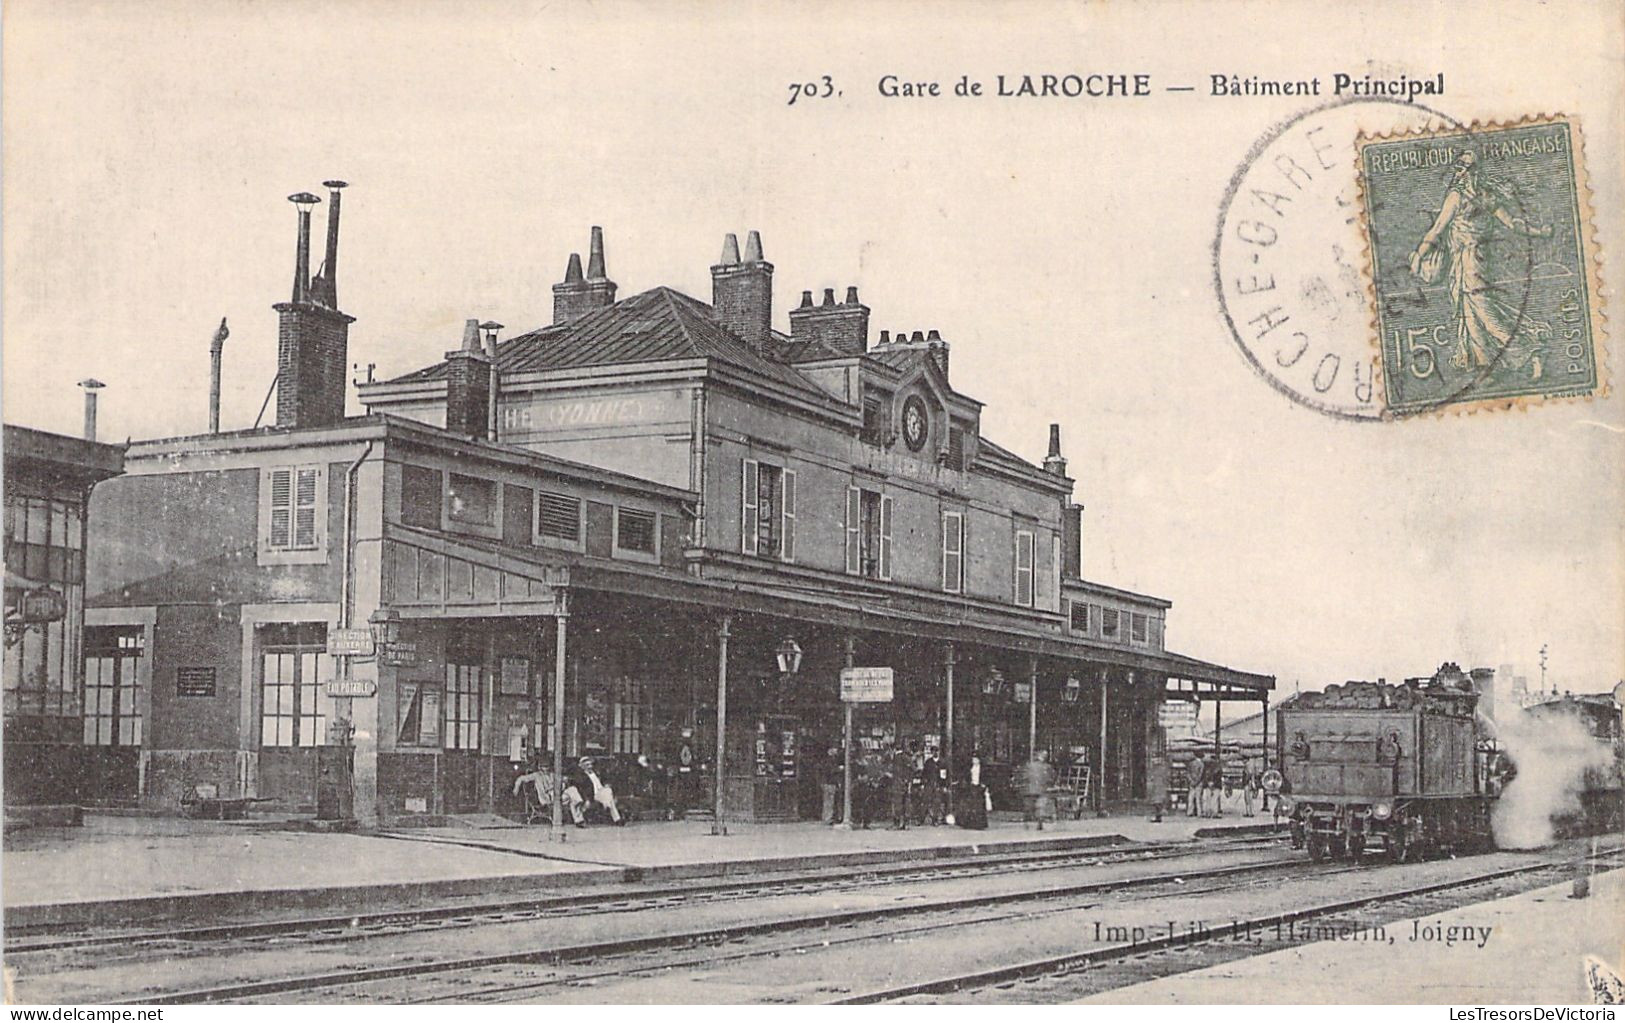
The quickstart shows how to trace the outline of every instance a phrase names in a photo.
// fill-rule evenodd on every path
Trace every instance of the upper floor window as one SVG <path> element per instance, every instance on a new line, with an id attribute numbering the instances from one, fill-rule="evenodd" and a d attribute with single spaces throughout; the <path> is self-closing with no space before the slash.
<path id="1" fill-rule="evenodd" d="M 948 432 L 948 441 L 944 456 L 944 463 L 948 468 L 958 471 L 963 471 L 965 454 L 964 431 L 958 427 L 951 427 Z"/>
<path id="2" fill-rule="evenodd" d="M 1014 567 L 1014 602 L 1021 606 L 1030 607 L 1034 602 L 1034 533 L 1029 530 L 1017 530 L 1015 534 Z"/>
<path id="3" fill-rule="evenodd" d="M 436 530 L 441 529 L 442 475 L 438 470 L 416 465 L 406 465 L 402 467 L 401 520 L 402 524 Z"/>
<path id="4" fill-rule="evenodd" d="M 1130 630 L 1130 638 L 1133 643 L 1144 644 L 1148 642 L 1148 619 L 1146 614 L 1131 612 L 1129 616 Z"/>
<path id="5" fill-rule="evenodd" d="M 262 471 L 260 503 L 260 553 L 262 561 L 286 563 L 316 563 L 325 560 L 326 536 L 326 474 L 321 466 L 270 467 Z"/>
<path id="6" fill-rule="evenodd" d="M 868 443 L 878 445 L 884 444 L 886 436 L 885 419 L 885 407 L 881 400 L 870 398 L 863 401 L 863 421 L 861 439 Z"/>
<path id="7" fill-rule="evenodd" d="M 496 523 L 497 485 L 495 481 L 454 473 L 450 473 L 448 481 L 448 518 L 455 523 L 478 526 L 492 526 Z"/>
<path id="8" fill-rule="evenodd" d="M 582 533 L 582 502 L 578 497 L 545 492 L 539 494 L 536 531 L 538 536 L 575 545 L 580 545 Z"/>
<path id="9" fill-rule="evenodd" d="M 743 553 L 778 558 L 784 561 L 793 561 L 795 556 L 796 472 L 749 458 L 742 462 L 742 501 L 741 528 Z"/>
<path id="10" fill-rule="evenodd" d="M 946 511 L 942 517 L 942 574 L 944 592 L 962 593 L 964 588 L 964 525 L 962 512 Z"/>
<path id="11" fill-rule="evenodd" d="M 1101 611 L 1101 633 L 1103 638 L 1110 639 L 1120 639 L 1120 612 L 1116 609 L 1104 607 Z"/>
<path id="12" fill-rule="evenodd" d="M 890 581 L 892 573 L 892 539 L 893 499 L 877 492 L 857 487 L 848 487 L 846 526 L 846 569 L 848 573 Z"/>
<path id="13" fill-rule="evenodd" d="M 8 494 L 5 501 L 5 560 L 9 569 L 26 577 L 34 584 L 45 582 L 72 583 L 83 579 L 83 561 L 80 506 L 74 503 Z"/>
<path id="14" fill-rule="evenodd" d="M 615 542 L 617 550 L 653 556 L 657 553 L 657 517 L 655 512 L 617 508 Z"/>
<path id="15" fill-rule="evenodd" d="M 1069 608 L 1069 624 L 1070 630 L 1076 633 L 1087 633 L 1090 628 L 1090 605 L 1080 601 L 1072 601 Z"/>

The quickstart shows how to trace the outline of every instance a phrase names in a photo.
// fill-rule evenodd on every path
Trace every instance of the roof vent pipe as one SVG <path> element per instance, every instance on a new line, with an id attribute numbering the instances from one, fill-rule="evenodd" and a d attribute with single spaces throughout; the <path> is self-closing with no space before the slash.
<path id="1" fill-rule="evenodd" d="M 106 385 L 93 378 L 88 378 L 79 382 L 79 386 L 84 389 L 83 438 L 88 441 L 95 441 L 97 437 L 97 391 Z"/>
<path id="2" fill-rule="evenodd" d="M 223 345 L 229 334 L 226 317 L 223 317 L 211 340 L 210 351 L 211 359 L 209 405 L 209 433 L 218 433 L 220 429 L 221 384 Z"/>

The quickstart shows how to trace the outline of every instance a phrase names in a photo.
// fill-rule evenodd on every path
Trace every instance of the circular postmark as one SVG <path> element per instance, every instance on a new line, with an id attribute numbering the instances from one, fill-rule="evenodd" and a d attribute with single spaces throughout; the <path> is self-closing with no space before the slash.
<path id="1" fill-rule="evenodd" d="M 1444 202 L 1462 173 L 1460 154 L 1473 151 L 1474 131 L 1445 114 L 1420 104 L 1380 98 L 1353 98 L 1308 109 L 1276 124 L 1257 140 L 1232 177 L 1221 205 L 1212 250 L 1215 289 L 1230 336 L 1256 372 L 1289 399 L 1329 416 L 1352 421 L 1380 421 L 1458 401 L 1505 366 L 1511 346 L 1472 346 L 1462 316 L 1462 295 L 1485 285 L 1518 324 L 1528 301 L 1533 249 L 1500 253 L 1498 262 L 1518 264 L 1507 281 L 1462 281 L 1460 260 L 1453 261 L 1450 280 L 1438 280 L 1438 251 L 1446 247 Z M 1401 203 L 1361 189 L 1357 143 L 1363 138 L 1413 136 L 1425 143 L 1440 135 L 1457 139 L 1456 147 L 1442 143 L 1411 159 L 1440 165 L 1420 167 Z M 1456 367 L 1438 376 L 1422 400 L 1400 407 L 1385 394 L 1384 375 L 1439 367 Z M 1401 349 L 1384 350 L 1390 340 L 1377 332 L 1397 321 L 1395 346 L 1409 346 L 1414 360 L 1403 364 Z"/>

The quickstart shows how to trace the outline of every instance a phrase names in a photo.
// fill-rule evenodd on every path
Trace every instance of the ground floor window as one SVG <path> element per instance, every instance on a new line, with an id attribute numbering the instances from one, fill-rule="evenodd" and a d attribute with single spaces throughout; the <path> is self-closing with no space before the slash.
<path id="1" fill-rule="evenodd" d="M 469 656 L 452 654 L 446 666 L 446 749 L 479 750 L 481 743 L 481 725 L 482 665 Z"/>
<path id="2" fill-rule="evenodd" d="M 612 750 L 617 753 L 643 753 L 644 696 L 645 688 L 641 681 L 626 678 L 618 681 L 616 685 L 612 721 Z"/>
<path id="3" fill-rule="evenodd" d="M 324 681 L 331 672 L 331 665 L 325 665 L 325 627 L 321 625 L 271 626 L 262 631 L 260 665 L 261 745 L 273 748 L 309 748 L 325 743 L 326 725 L 332 714 L 332 698 L 326 695 Z"/>
<path id="4" fill-rule="evenodd" d="M 130 627 L 92 627 L 85 630 L 84 723 L 83 741 L 87 745 L 118 746 L 139 746 L 142 741 L 142 718 L 140 710 L 140 659 L 144 652 L 144 631 L 140 626 Z"/>

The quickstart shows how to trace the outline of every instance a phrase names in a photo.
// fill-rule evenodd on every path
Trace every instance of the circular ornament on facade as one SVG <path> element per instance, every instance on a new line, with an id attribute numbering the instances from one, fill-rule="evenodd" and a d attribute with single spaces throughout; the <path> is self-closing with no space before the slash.
<path id="1" fill-rule="evenodd" d="M 905 442 L 910 450 L 919 451 L 925 446 L 929 430 L 928 413 L 924 402 L 918 395 L 914 395 L 905 400 L 902 417 L 902 431 Z"/>

